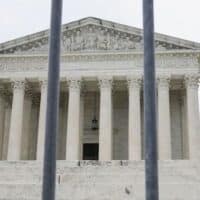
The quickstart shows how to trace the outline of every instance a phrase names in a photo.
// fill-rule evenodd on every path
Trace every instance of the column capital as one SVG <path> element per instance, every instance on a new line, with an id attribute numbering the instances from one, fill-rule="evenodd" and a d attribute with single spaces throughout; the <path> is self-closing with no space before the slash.
<path id="1" fill-rule="evenodd" d="M 194 88 L 198 88 L 199 78 L 199 76 L 195 74 L 191 74 L 189 75 L 185 75 L 185 77 L 184 78 L 186 87 L 190 87 L 196 89 Z"/>
<path id="2" fill-rule="evenodd" d="M 142 77 L 140 76 L 128 76 L 127 79 L 128 86 L 129 90 L 131 88 L 136 88 L 140 89 L 142 84 Z"/>
<path id="3" fill-rule="evenodd" d="M 109 76 L 101 76 L 103 77 L 98 77 L 98 84 L 100 88 L 111 88 L 112 90 L 113 82 L 113 78 Z"/>
<path id="4" fill-rule="evenodd" d="M 167 75 L 161 75 L 157 77 L 157 81 L 158 87 L 160 87 L 169 88 L 170 84 L 171 76 Z"/>
<path id="5" fill-rule="evenodd" d="M 47 87 L 48 86 L 48 82 L 47 78 L 42 78 L 40 79 L 39 80 L 39 84 L 41 88 L 42 89 Z"/>
<path id="6" fill-rule="evenodd" d="M 25 88 L 25 83 L 26 83 L 25 79 L 21 79 L 17 80 L 19 79 L 14 79 L 13 81 L 12 79 L 11 85 L 13 90 L 16 89 L 20 89 L 24 90 Z"/>
<path id="7" fill-rule="evenodd" d="M 71 77 L 67 78 L 68 87 L 69 89 L 80 90 L 82 85 L 82 79 L 79 77 Z"/>

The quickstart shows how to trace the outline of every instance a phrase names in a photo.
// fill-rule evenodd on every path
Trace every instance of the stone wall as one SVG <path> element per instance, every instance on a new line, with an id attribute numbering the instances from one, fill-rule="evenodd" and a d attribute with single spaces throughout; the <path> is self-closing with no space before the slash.
<path id="1" fill-rule="evenodd" d="M 57 186 L 56 200 L 136 200 L 145 200 L 144 183 L 144 162 L 117 161 L 103 162 L 86 161 L 76 162 L 58 161 L 57 168 L 57 176 L 56 180 Z M 41 177 L 42 167 L 41 163 L 36 161 L 16 162 L 10 162 L 2 161 L 0 164 L 0 200 L 41 200 L 41 187 L 42 179 Z M 163 161 L 159 163 L 160 187 L 160 200 L 198 200 L 200 191 L 200 162 L 182 161 Z"/>

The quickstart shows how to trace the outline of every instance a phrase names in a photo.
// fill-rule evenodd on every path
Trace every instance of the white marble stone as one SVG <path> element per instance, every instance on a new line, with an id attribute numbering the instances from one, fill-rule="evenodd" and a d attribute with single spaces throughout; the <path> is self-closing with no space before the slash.
<path id="1" fill-rule="evenodd" d="M 142 30 L 135 28 L 95 18 L 89 17 L 63 26 L 61 51 L 60 94 L 59 116 L 60 120 L 57 141 L 57 159 L 67 160 L 58 162 L 57 177 L 57 200 L 63 200 L 99 200 L 144 199 L 144 164 L 141 160 L 144 156 L 143 84 L 143 51 Z M 13 160 L 13 162 L 0 161 L 0 199 L 9 200 L 41 200 L 41 172 L 44 155 L 45 128 L 47 97 L 48 37 L 50 31 L 44 31 L 1 44 L 0 45 L 0 82 L 5 92 L 0 93 L 0 154 L 3 160 Z M 200 44 L 160 34 L 155 34 L 156 60 L 156 76 L 158 80 L 158 139 L 160 163 L 160 188 L 161 200 L 199 200 L 199 167 L 200 149 L 198 97 L 198 83 L 200 68 L 199 60 L 200 52 Z M 77 161 L 83 158 L 83 147 L 84 143 L 92 143 L 99 144 L 99 158 L 102 162 L 86 161 Z M 98 119 L 99 130 L 91 130 L 91 123 L 94 116 Z M 26 98 L 24 81 L 31 87 L 31 100 Z M 30 162 L 15 162 L 21 159 L 37 160 Z M 11 83 L 15 80 L 14 88 L 12 91 Z M 67 80 L 69 88 L 65 88 Z M 136 160 L 130 162 L 125 160 Z"/>
<path id="2" fill-rule="evenodd" d="M 24 80 L 15 80 L 13 83 L 13 94 L 12 109 L 10 127 L 9 139 L 8 148 L 8 154 L 7 159 L 10 160 L 20 160 L 21 158 L 22 133 L 23 125 L 23 114 L 25 86 Z"/>
<path id="3" fill-rule="evenodd" d="M 129 155 L 129 160 L 141 160 L 142 156 L 142 152 L 141 129 L 141 108 L 140 110 L 141 104 L 140 100 L 141 84 L 141 78 L 135 77 L 128 77 L 129 98 L 129 136 L 128 140 L 129 144 L 129 151 L 128 149 Z"/>
<path id="4" fill-rule="evenodd" d="M 47 79 L 44 79 L 40 81 L 41 93 L 40 104 L 39 121 L 38 129 L 37 146 L 37 160 L 43 160 L 44 158 L 44 151 L 45 139 L 45 135 L 46 117 L 47 99 Z"/>
<path id="5" fill-rule="evenodd" d="M 91 200 L 95 199 L 100 200 L 113 200 L 113 198 L 117 200 L 125 199 L 126 200 L 141 200 L 145 198 L 145 194 L 144 190 L 145 186 L 144 177 L 144 161 L 115 161 L 105 162 L 87 161 L 81 162 L 59 161 L 57 164 L 56 184 L 57 188 L 56 196 L 56 200 Z M 41 200 L 42 167 L 42 163 L 37 161 L 29 162 L 0 162 L 0 186 L 1 199 L 12 200 L 20 199 L 29 200 Z M 159 168 L 160 192 L 160 200 L 189 200 L 187 199 L 198 200 L 200 191 L 199 182 L 200 171 L 199 168 L 199 162 L 183 161 L 159 161 Z"/>
<path id="6" fill-rule="evenodd" d="M 113 133 L 112 110 L 113 112 L 112 105 L 112 77 L 101 77 L 100 79 L 99 77 L 100 97 L 100 117 L 99 136 L 99 160 L 112 160 L 113 154 Z"/>
<path id="7" fill-rule="evenodd" d="M 69 160 L 80 160 L 81 147 L 80 146 L 81 142 L 80 129 L 80 106 L 81 84 L 81 80 L 77 78 L 71 78 L 69 81 L 69 94 L 68 113 L 67 130 L 67 134 L 66 153 L 66 159 Z"/>
<path id="8" fill-rule="evenodd" d="M 186 76 L 186 80 L 187 96 L 187 123 L 189 144 L 189 158 L 191 159 L 195 159 L 199 160 L 200 158 L 200 151 L 199 153 L 200 148 L 199 144 L 200 138 L 199 132 L 200 128 L 199 109 L 198 102 L 199 104 L 198 97 L 198 76 L 194 75 L 195 76 Z"/>
<path id="9" fill-rule="evenodd" d="M 168 77 L 162 76 L 164 77 L 159 77 L 158 82 L 158 148 L 159 146 L 158 151 L 159 159 L 162 160 L 170 160 L 171 158 L 171 133 L 170 114 L 170 102 L 169 95 L 170 97 L 169 91 L 170 77 Z"/>

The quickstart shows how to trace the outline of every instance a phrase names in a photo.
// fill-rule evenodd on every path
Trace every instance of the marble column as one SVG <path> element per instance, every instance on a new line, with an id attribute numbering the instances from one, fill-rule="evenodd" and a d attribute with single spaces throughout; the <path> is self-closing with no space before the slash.
<path id="1" fill-rule="evenodd" d="M 5 111 L 4 127 L 4 134 L 3 143 L 3 147 L 2 160 L 7 160 L 8 150 L 9 136 L 10 128 L 11 112 L 12 108 L 11 110 L 11 103 L 12 105 L 11 99 L 9 95 L 8 94 L 6 98 Z"/>
<path id="2" fill-rule="evenodd" d="M 187 104 L 187 125 L 189 144 L 189 159 L 194 160 L 200 159 L 200 133 L 199 135 L 200 127 L 199 110 L 198 91 L 198 77 L 195 75 L 190 75 L 185 77 L 186 86 Z"/>
<path id="3" fill-rule="evenodd" d="M 45 139 L 45 135 L 46 117 L 47 99 L 47 95 L 48 81 L 45 79 L 40 81 L 41 93 L 40 103 L 39 120 L 38 131 L 37 146 L 37 150 L 36 159 L 38 160 L 42 160 L 44 159 L 44 155 Z"/>
<path id="4" fill-rule="evenodd" d="M 104 78 L 99 78 L 100 94 L 100 112 L 99 141 L 99 160 L 105 161 L 108 160 L 112 160 L 113 152 L 113 140 L 112 113 L 112 78 L 108 77 L 102 77 Z"/>
<path id="5" fill-rule="evenodd" d="M 24 80 L 17 80 L 12 83 L 13 89 L 13 93 L 12 108 L 11 117 L 10 130 L 9 137 L 8 150 L 8 154 L 7 159 L 10 160 L 20 160 L 21 156 L 21 148 L 22 134 L 23 120 L 23 116 L 24 98 L 25 88 L 25 84 Z"/>
<path id="6" fill-rule="evenodd" d="M 129 118 L 128 122 L 129 126 L 127 127 L 129 128 L 128 133 L 128 150 L 129 160 L 140 160 L 142 159 L 141 138 L 141 105 L 140 100 L 141 82 L 141 78 L 137 77 L 128 77 L 128 82 L 129 96 Z"/>
<path id="7" fill-rule="evenodd" d="M 80 150 L 81 152 L 80 143 L 80 137 L 81 139 L 80 132 L 80 99 L 81 83 L 81 79 L 77 78 L 73 78 L 68 81 L 69 87 L 69 91 L 68 110 L 68 114 L 67 129 L 67 133 L 66 152 L 66 159 L 69 160 L 80 160 Z"/>
<path id="8" fill-rule="evenodd" d="M 162 160 L 167 160 L 171 159 L 171 134 L 170 115 L 170 104 L 169 91 L 170 77 L 166 76 L 160 76 L 158 79 L 158 147 L 159 145 L 158 151 L 159 159 Z"/>
<path id="9" fill-rule="evenodd" d="M 28 160 L 29 158 L 29 151 L 30 151 L 29 147 L 29 143 L 33 142 L 30 137 L 31 135 L 31 131 L 30 126 L 31 122 L 31 118 L 32 100 L 32 89 L 30 87 L 26 87 L 26 93 L 24 103 L 24 110 L 23 123 L 22 140 L 22 144 L 21 159 L 24 160 Z"/>
<path id="10" fill-rule="evenodd" d="M 3 143 L 4 137 L 4 129 L 5 113 L 5 105 L 4 94 L 5 90 L 3 86 L 0 86 L 0 160 L 4 159 L 3 158 L 3 149 L 4 141 Z"/>
<path id="11" fill-rule="evenodd" d="M 81 135 L 80 140 L 80 147 L 81 145 L 80 152 L 80 156 L 81 154 L 80 158 L 82 161 L 83 157 L 83 143 L 84 127 L 84 99 L 85 95 L 84 92 L 81 92 L 80 103 L 80 137 Z"/>

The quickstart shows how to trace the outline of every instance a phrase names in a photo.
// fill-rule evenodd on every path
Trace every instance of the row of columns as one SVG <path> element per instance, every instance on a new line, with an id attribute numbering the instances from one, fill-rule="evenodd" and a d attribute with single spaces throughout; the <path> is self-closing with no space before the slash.
<path id="1" fill-rule="evenodd" d="M 66 154 L 66 160 L 77 160 L 81 159 L 80 151 L 81 153 L 81 118 L 80 114 L 81 106 L 81 78 L 72 78 L 68 80 L 69 93 L 68 112 L 67 131 Z M 141 102 L 140 104 L 141 86 L 142 81 L 141 77 L 127 77 L 129 96 L 129 119 L 128 144 L 129 160 L 142 160 L 141 117 Z M 100 113 L 99 146 L 99 160 L 112 160 L 113 145 L 112 134 L 112 86 L 113 81 L 112 77 L 99 78 L 100 98 Z M 171 159 L 171 136 L 170 113 L 170 101 L 169 96 L 170 80 L 170 76 L 162 76 L 158 78 L 158 142 L 159 146 L 158 151 L 160 160 L 167 160 Z M 7 160 L 20 160 L 21 144 L 22 139 L 23 111 L 25 88 L 25 80 L 18 80 L 13 82 L 13 94 L 11 118 Z M 195 159 L 200 158 L 199 143 L 199 121 L 198 98 L 198 78 L 195 76 L 185 76 L 185 82 L 187 94 L 187 125 L 189 144 L 189 155 L 190 159 Z M 44 156 L 45 127 L 47 98 L 47 80 L 40 81 L 41 91 L 41 95 L 39 121 L 38 131 L 37 154 L 37 159 L 42 160 Z M 3 116 L 2 111 L 0 117 L 0 122 Z M 0 97 L 0 112 L 1 110 L 1 101 L 2 101 Z"/>

